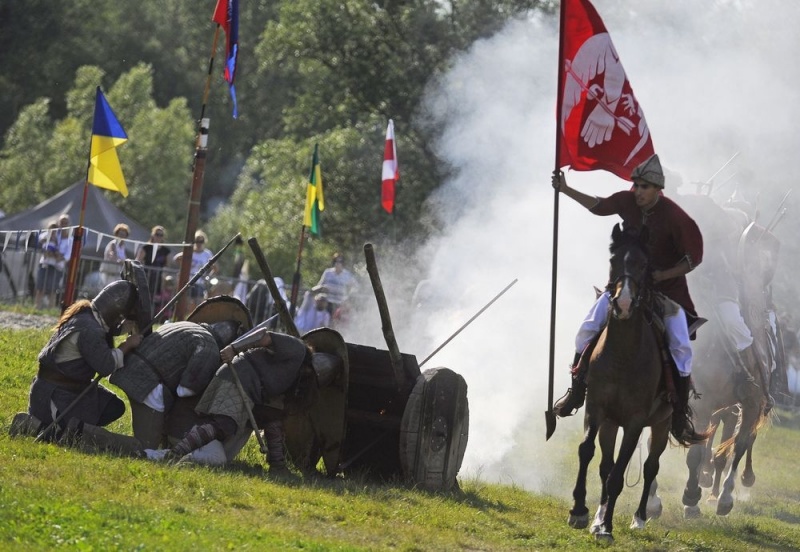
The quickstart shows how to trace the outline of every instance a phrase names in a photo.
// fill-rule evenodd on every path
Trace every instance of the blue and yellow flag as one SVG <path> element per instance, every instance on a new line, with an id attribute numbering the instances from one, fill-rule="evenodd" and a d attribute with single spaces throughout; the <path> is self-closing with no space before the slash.
<path id="1" fill-rule="evenodd" d="M 307 196 L 303 224 L 315 235 L 320 235 L 320 212 L 324 210 L 324 203 L 323 186 L 318 151 L 318 144 L 315 144 L 311 169 L 307 186 Z"/>
<path id="2" fill-rule="evenodd" d="M 116 151 L 116 148 L 128 140 L 126 133 L 110 107 L 99 87 L 96 89 L 96 101 L 92 131 L 90 161 L 88 176 L 88 181 L 98 187 L 117 191 L 127 198 L 128 192 Z"/>

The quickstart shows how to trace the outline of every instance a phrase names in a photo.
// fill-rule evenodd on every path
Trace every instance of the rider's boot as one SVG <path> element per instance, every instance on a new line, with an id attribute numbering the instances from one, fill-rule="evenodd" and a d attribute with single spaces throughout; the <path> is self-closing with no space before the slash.
<path id="1" fill-rule="evenodd" d="M 774 398 L 770 395 L 768 366 L 764 363 L 759 361 L 755 351 L 755 345 L 751 345 L 743 350 L 738 352 L 739 362 L 753 378 L 755 373 L 758 373 L 761 382 L 761 386 L 764 394 L 766 403 L 764 409 L 764 414 L 769 413 L 774 406 L 775 402 Z"/>
<path id="2" fill-rule="evenodd" d="M 676 394 L 675 401 L 673 405 L 672 424 L 672 435 L 684 445 L 689 445 L 703 442 L 709 437 L 705 434 L 697 433 L 694 426 L 692 418 L 692 410 L 689 404 L 690 393 L 696 393 L 694 390 L 694 385 L 690 375 L 686 376 L 679 375 L 674 382 L 676 390 Z"/>
<path id="3" fill-rule="evenodd" d="M 587 388 L 586 379 L 586 370 L 589 362 L 580 363 L 581 353 L 576 352 L 571 368 L 572 376 L 572 387 L 567 390 L 566 394 L 557 401 L 553 407 L 553 411 L 556 416 L 563 417 L 573 416 L 584 403 Z"/>

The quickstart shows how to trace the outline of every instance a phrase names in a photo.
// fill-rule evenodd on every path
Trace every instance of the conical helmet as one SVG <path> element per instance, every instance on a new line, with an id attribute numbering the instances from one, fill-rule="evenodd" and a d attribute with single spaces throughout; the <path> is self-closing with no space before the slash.
<path id="1" fill-rule="evenodd" d="M 123 318 L 136 316 L 136 304 L 138 297 L 136 290 L 136 286 L 129 282 L 124 280 L 119 280 L 111 283 L 104 287 L 92 301 L 92 305 L 98 312 L 105 323 L 110 329 L 114 329 L 122 320 Z"/>

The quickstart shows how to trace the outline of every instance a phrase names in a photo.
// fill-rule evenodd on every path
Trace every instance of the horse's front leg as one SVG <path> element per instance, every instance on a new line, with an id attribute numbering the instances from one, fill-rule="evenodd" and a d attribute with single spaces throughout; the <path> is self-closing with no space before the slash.
<path id="1" fill-rule="evenodd" d="M 602 529 L 595 534 L 596 539 L 608 543 L 613 543 L 613 518 L 616 501 L 622 490 L 624 483 L 624 473 L 636 448 L 643 429 L 643 425 L 636 425 L 636 426 L 624 429 L 623 437 L 618 455 L 607 481 L 608 491 L 609 495 Z"/>
<path id="2" fill-rule="evenodd" d="M 641 496 L 639 506 L 634 515 L 632 523 L 630 527 L 633 529 L 643 529 L 648 519 L 648 503 L 650 499 L 651 489 L 655 484 L 655 480 L 659 471 L 660 465 L 660 456 L 664 451 L 669 439 L 669 430 L 670 418 L 665 418 L 663 422 L 658 423 L 651 428 L 651 437 L 648 456 L 644 464 L 644 482 Z"/>
<path id="3" fill-rule="evenodd" d="M 579 468 L 575 486 L 573 490 L 573 507 L 570 511 L 568 523 L 572 528 L 582 529 L 588 527 L 588 509 L 586 506 L 586 484 L 588 467 L 594 455 L 595 449 L 595 440 L 598 430 L 597 424 L 591 424 L 586 421 L 585 427 L 584 439 L 579 446 L 578 450 L 579 454 Z"/>
<path id="4" fill-rule="evenodd" d="M 701 513 L 698 503 L 702 495 L 702 491 L 700 485 L 699 477 L 705 463 L 706 443 L 693 444 L 689 449 L 686 459 L 686 464 L 689 474 L 682 497 L 682 502 L 684 506 L 684 518 L 695 518 L 700 517 Z"/>
<path id="5" fill-rule="evenodd" d="M 742 403 L 742 410 L 739 424 L 737 427 L 734 444 L 734 451 L 729 471 L 723 484 L 723 490 L 718 499 L 716 511 L 717 515 L 727 515 L 733 509 L 733 492 L 739 464 L 748 449 L 752 444 L 755 438 L 760 414 L 760 404 L 756 406 L 751 404 Z"/>
<path id="6" fill-rule="evenodd" d="M 712 490 L 708 500 L 710 502 L 715 502 L 718 498 L 720 494 L 720 487 L 730 455 L 720 453 L 715 451 L 713 455 L 713 464 L 714 468 Z M 721 424 L 722 432 L 720 440 L 720 445 L 733 438 L 737 425 L 739 422 L 740 413 L 739 409 L 730 409 L 721 415 Z"/>
<path id="7" fill-rule="evenodd" d="M 735 486 L 735 481 L 738 471 L 738 465 L 748 449 L 755 435 L 742 432 L 743 427 L 736 439 L 733 456 L 729 470 L 723 484 L 722 490 L 717 502 L 717 515 L 728 515 L 732 509 L 734 504 L 733 493 Z"/>
<path id="8" fill-rule="evenodd" d="M 599 469 L 599 473 L 601 482 L 601 496 L 600 503 L 596 512 L 590 531 L 594 534 L 602 529 L 608 500 L 608 494 L 607 481 L 614 464 L 614 451 L 618 426 L 606 422 L 600 428 L 598 436 L 601 450 L 601 460 Z"/>

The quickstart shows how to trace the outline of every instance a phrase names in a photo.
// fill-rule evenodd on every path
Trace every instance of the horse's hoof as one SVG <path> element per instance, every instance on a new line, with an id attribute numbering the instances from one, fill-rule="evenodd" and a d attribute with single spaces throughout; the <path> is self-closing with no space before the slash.
<path id="1" fill-rule="evenodd" d="M 754 485 L 756 478 L 755 474 L 751 472 L 752 473 L 746 473 L 742 474 L 741 479 L 742 485 L 745 487 L 751 487 Z"/>
<path id="2" fill-rule="evenodd" d="M 656 496 L 648 500 L 646 510 L 648 519 L 655 519 L 660 517 L 663 511 L 663 505 L 660 497 Z"/>
<path id="3" fill-rule="evenodd" d="M 576 515 L 570 514 L 568 522 L 570 527 L 577 529 L 583 529 L 587 527 L 589 522 L 589 518 L 588 514 Z"/>
<path id="4" fill-rule="evenodd" d="M 718 497 L 717 496 L 712 494 L 712 495 L 709 496 L 706 501 L 707 503 L 712 505 L 717 503 L 718 499 Z"/>
<path id="5" fill-rule="evenodd" d="M 594 534 L 596 541 L 604 545 L 613 545 L 614 541 L 613 535 L 609 532 L 603 530 L 598 532 Z"/>
<path id="6" fill-rule="evenodd" d="M 698 478 L 699 482 L 699 486 L 705 488 L 710 488 L 713 484 L 713 474 L 703 472 Z"/>
<path id="7" fill-rule="evenodd" d="M 682 498 L 682 503 L 684 506 L 688 506 L 692 507 L 697 505 L 702 495 L 702 490 L 698 487 L 695 492 L 685 488 Z"/>
<path id="8" fill-rule="evenodd" d="M 701 517 L 702 515 L 700 508 L 696 505 L 692 506 L 684 506 L 684 519 L 696 519 Z"/>
<path id="9" fill-rule="evenodd" d="M 732 510 L 733 506 L 733 499 L 727 501 L 719 500 L 717 504 L 716 514 L 719 516 L 725 516 L 729 514 Z"/>
<path id="10" fill-rule="evenodd" d="M 634 515 L 630 527 L 630 529 L 636 530 L 639 529 L 644 529 L 645 525 L 646 525 L 647 521 L 642 519 L 636 515 Z"/>

